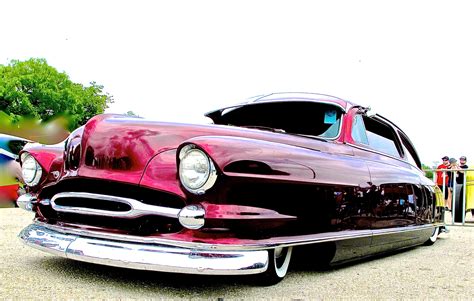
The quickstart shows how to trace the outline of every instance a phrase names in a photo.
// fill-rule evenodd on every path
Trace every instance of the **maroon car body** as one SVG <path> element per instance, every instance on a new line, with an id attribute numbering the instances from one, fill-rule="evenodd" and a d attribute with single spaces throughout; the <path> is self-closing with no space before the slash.
<path id="1" fill-rule="evenodd" d="M 214 123 L 209 125 L 183 124 L 152 121 L 116 115 L 99 115 L 72 133 L 64 143 L 54 146 L 38 146 L 23 150 L 22 161 L 31 156 L 40 172 L 37 181 L 18 202 L 21 207 L 35 212 L 35 221 L 20 233 L 21 239 L 28 244 L 48 252 L 78 260 L 116 266 L 159 271 L 204 274 L 259 274 L 264 283 L 276 283 L 285 276 L 293 248 L 310 245 L 309 261 L 318 259 L 330 263 L 337 263 L 378 253 L 435 241 L 443 221 L 435 199 L 440 196 L 433 182 L 424 176 L 419 159 L 414 147 L 404 132 L 388 120 L 378 115 L 370 116 L 368 109 L 331 96 L 308 93 L 274 93 L 234 106 L 207 113 Z M 34 165 L 30 157 L 26 178 Z"/>

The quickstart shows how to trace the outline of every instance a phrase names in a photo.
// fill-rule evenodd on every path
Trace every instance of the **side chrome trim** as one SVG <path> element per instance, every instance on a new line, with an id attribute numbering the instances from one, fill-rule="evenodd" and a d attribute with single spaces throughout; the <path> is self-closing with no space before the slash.
<path id="1" fill-rule="evenodd" d="M 416 170 L 421 172 L 421 170 L 415 165 L 414 165 L 408 161 L 401 157 L 397 157 L 390 154 L 384 153 L 373 149 L 369 147 L 366 147 L 362 145 L 358 144 L 348 143 L 346 142 L 345 144 L 352 147 L 362 150 L 370 152 L 387 157 L 394 159 L 401 162 L 405 164 L 408 164 L 416 169 Z"/>
<path id="2" fill-rule="evenodd" d="M 114 196 L 80 192 L 64 192 L 54 195 L 50 202 L 53 209 L 59 212 L 73 213 L 78 214 L 103 216 L 125 218 L 134 218 L 145 215 L 156 215 L 174 218 L 178 218 L 178 214 L 181 209 L 169 208 L 168 207 L 156 206 L 145 204 L 134 199 Z M 110 202 L 115 202 L 128 205 L 132 209 L 125 211 L 116 211 L 97 209 L 83 207 L 63 206 L 56 203 L 57 200 L 63 198 L 77 198 L 93 200 L 100 200 Z"/>
<path id="3" fill-rule="evenodd" d="M 444 225 L 443 223 L 414 226 L 376 230 L 352 230 L 295 236 L 276 237 L 259 240 L 248 240 L 248 242 L 243 242 L 239 244 L 220 244 L 216 243 L 212 244 L 199 242 L 180 241 L 157 237 L 144 237 L 87 230 L 80 230 L 76 228 L 68 228 L 44 223 L 36 220 L 33 225 L 39 226 L 62 234 L 80 236 L 99 239 L 104 239 L 114 241 L 130 242 L 148 244 L 161 244 L 178 247 L 191 248 L 197 248 L 205 250 L 264 250 L 279 247 L 294 246 L 344 240 L 371 237 L 375 235 L 387 235 L 399 233 L 424 230 Z"/>
<path id="4" fill-rule="evenodd" d="M 373 236 L 390 235 L 390 234 L 403 233 L 422 230 L 429 229 L 436 227 L 438 227 L 444 225 L 443 223 L 438 223 L 436 224 L 429 224 L 413 226 L 403 227 L 394 228 L 382 229 L 376 229 L 372 230 L 373 234 Z"/>
<path id="5" fill-rule="evenodd" d="M 220 275 L 236 275 L 255 274 L 265 272 L 268 266 L 268 251 L 264 250 L 242 251 L 238 250 L 222 251 L 212 251 L 195 248 L 184 248 L 167 245 L 131 243 L 90 238 L 60 233 L 40 225 L 31 224 L 20 232 L 19 237 L 25 244 L 43 251 L 71 259 L 81 261 L 112 266 L 135 269 L 177 273 Z"/>

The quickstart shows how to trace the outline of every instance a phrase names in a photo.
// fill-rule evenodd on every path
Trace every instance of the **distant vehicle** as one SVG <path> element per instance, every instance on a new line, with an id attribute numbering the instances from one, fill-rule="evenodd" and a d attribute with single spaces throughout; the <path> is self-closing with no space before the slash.
<path id="1" fill-rule="evenodd" d="M 405 133 L 390 121 L 379 115 L 371 115 L 367 108 L 331 96 L 308 93 L 277 93 L 255 98 L 248 102 L 216 110 L 205 115 L 215 122 L 211 125 L 167 123 L 115 115 L 98 115 L 71 134 L 64 144 L 53 146 L 38 146 L 25 149 L 21 154 L 23 174 L 29 193 L 20 197 L 17 204 L 35 213 L 35 221 L 20 233 L 20 238 L 28 245 L 50 253 L 81 261 L 137 269 L 182 273 L 221 275 L 254 274 L 265 284 L 275 284 L 286 276 L 293 250 L 305 246 L 313 246 L 314 253 L 305 260 L 322 260 L 327 264 L 334 264 L 379 253 L 436 241 L 442 221 L 440 209 L 435 205 L 441 196 L 438 187 L 421 172 L 421 163 L 415 148 Z"/>
<path id="2" fill-rule="evenodd" d="M 15 165 L 18 158 L 18 154 L 25 144 L 28 143 L 28 140 L 18 137 L 0 133 L 0 207 L 4 207 L 14 205 L 18 197 L 18 191 L 20 187 L 19 179 L 16 178 L 15 170 L 18 168 Z"/>

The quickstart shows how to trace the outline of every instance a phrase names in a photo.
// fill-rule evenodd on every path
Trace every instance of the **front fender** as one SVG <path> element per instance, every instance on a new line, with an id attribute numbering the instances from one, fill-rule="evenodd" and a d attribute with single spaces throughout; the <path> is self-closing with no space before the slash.
<path id="1" fill-rule="evenodd" d="M 292 181 L 301 181 L 305 182 L 314 180 L 316 176 L 314 170 L 302 163 L 307 160 L 315 151 L 285 144 L 239 137 L 217 136 L 203 136 L 190 139 L 183 143 L 181 146 L 192 143 L 206 152 L 216 164 L 218 169 L 223 173 L 229 176 L 250 177 L 268 178 Z"/>
<path id="2" fill-rule="evenodd" d="M 20 153 L 20 157 L 24 152 L 31 154 L 40 165 L 43 170 L 43 176 L 40 182 L 40 186 L 47 184 L 49 182 L 56 181 L 62 173 L 63 168 L 63 153 L 64 155 L 63 143 L 55 145 L 49 146 L 39 144 L 35 144 L 25 147 Z"/>

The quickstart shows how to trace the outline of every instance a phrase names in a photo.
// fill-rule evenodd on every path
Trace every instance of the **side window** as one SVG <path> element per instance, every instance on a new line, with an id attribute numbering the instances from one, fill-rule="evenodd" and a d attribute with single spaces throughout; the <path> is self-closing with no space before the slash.
<path id="1" fill-rule="evenodd" d="M 369 147 L 373 149 L 383 153 L 391 155 L 397 157 L 401 157 L 399 147 L 399 143 L 392 128 L 388 125 L 381 121 L 376 119 L 364 116 L 363 119 L 366 129 Z"/>
<path id="2" fill-rule="evenodd" d="M 403 148 L 404 153 L 405 153 L 408 160 L 411 164 L 416 166 L 421 169 L 421 162 L 413 146 L 407 136 L 401 132 L 398 132 L 399 136 L 400 136 Z"/>
<path id="3" fill-rule="evenodd" d="M 357 114 L 353 119 L 352 130 L 351 134 L 353 139 L 355 142 L 367 145 L 369 144 L 366 132 L 366 129 L 361 115 Z"/>

